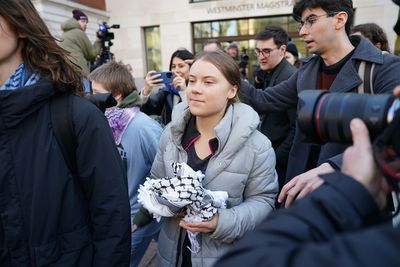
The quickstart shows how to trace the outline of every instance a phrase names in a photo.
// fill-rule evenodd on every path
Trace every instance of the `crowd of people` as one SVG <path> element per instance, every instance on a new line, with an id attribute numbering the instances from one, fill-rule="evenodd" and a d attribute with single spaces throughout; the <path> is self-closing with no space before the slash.
<path id="1" fill-rule="evenodd" d="M 393 225 L 388 206 L 392 190 L 398 190 L 400 147 L 396 138 L 400 132 L 400 107 L 394 107 L 393 121 L 380 138 L 393 145 L 379 154 L 368 133 L 368 123 L 354 117 L 349 126 L 353 139 L 352 145 L 328 141 L 322 144 L 309 143 L 298 122 L 301 93 L 309 89 L 349 94 L 394 95 L 400 99 L 400 58 L 391 53 L 385 32 L 374 22 L 352 26 L 354 10 L 352 0 L 301 0 L 294 3 L 293 16 L 298 22 L 298 32 L 311 56 L 304 59 L 283 28 L 268 24 L 255 35 L 255 54 L 258 65 L 253 84 L 246 79 L 246 72 L 240 59 L 240 46 L 234 42 L 225 48 L 215 39 L 206 40 L 202 52 L 195 54 L 184 48 L 177 49 L 171 56 L 168 72 L 148 71 L 143 88 L 137 89 L 129 66 L 113 60 L 91 71 L 90 64 L 100 51 L 100 39 L 92 45 L 85 33 L 88 17 L 81 10 L 74 10 L 72 16 L 62 26 L 64 33 L 59 41 L 54 38 L 31 2 L 26 0 L 0 1 L 0 225 L 0 266 L 138 266 L 152 239 L 157 242 L 157 265 L 162 266 L 400 266 L 400 230 Z M 184 164 L 193 172 L 181 173 L 180 165 Z M 170 82 L 163 79 L 169 72 L 172 76 Z M 318 121 L 312 127 L 319 129 L 323 123 Z M 157 192 L 150 198 L 144 192 Z"/>

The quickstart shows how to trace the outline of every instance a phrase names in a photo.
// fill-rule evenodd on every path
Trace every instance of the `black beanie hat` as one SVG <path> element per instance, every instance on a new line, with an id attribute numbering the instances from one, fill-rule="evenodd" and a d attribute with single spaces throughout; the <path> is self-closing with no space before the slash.
<path id="1" fill-rule="evenodd" d="M 291 53 L 293 55 L 298 58 L 298 51 L 296 45 L 292 42 L 288 42 L 286 51 Z"/>
<path id="2" fill-rule="evenodd" d="M 75 8 L 72 12 L 73 14 L 73 18 L 75 18 L 77 20 L 87 20 L 88 22 L 88 19 L 87 15 L 80 10 L 76 9 Z"/>

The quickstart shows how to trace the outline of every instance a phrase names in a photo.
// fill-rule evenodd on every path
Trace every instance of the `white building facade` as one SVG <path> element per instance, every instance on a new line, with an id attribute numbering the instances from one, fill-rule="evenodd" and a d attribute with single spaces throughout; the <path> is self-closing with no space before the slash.
<path id="1" fill-rule="evenodd" d="M 110 22 L 121 24 L 121 28 L 115 31 L 115 44 L 112 49 L 115 54 L 116 58 L 132 65 L 136 78 L 143 78 L 149 70 L 156 68 L 164 70 L 168 69 L 171 54 L 178 48 L 184 47 L 193 52 L 201 50 L 201 41 L 211 38 L 216 38 L 222 42 L 223 46 L 233 41 L 238 42 L 242 48 L 246 49 L 250 57 L 255 42 L 251 40 L 259 28 L 269 23 L 281 26 L 287 30 L 303 54 L 305 53 L 302 43 L 295 30 L 295 23 L 291 17 L 294 0 L 217 0 L 207 1 L 173 0 L 106 0 L 107 10 L 110 15 Z M 354 25 L 369 22 L 375 22 L 385 30 L 388 36 L 391 49 L 393 50 L 396 36 L 393 27 L 397 20 L 399 7 L 390 0 L 353 0 L 355 11 Z"/>
<path id="2" fill-rule="evenodd" d="M 66 0 L 33 0 L 34 5 L 46 23 L 46 24 L 51 32 L 56 38 L 60 38 L 62 33 L 61 24 L 70 18 L 72 18 L 72 10 L 77 9 L 81 10 L 88 16 L 89 20 L 88 26 L 86 32 L 90 40 L 93 42 L 96 40 L 96 32 L 98 29 L 98 24 L 102 21 L 109 21 L 109 13 L 103 10 L 95 8 L 89 7 L 89 6 L 72 1 Z"/>
<path id="3" fill-rule="evenodd" d="M 140 86 L 146 73 L 150 70 L 167 70 L 169 66 L 170 56 L 176 49 L 183 47 L 192 52 L 196 52 L 202 49 L 202 43 L 208 39 L 217 39 L 225 47 L 234 41 L 239 44 L 243 53 L 248 54 L 250 58 L 249 67 L 250 76 L 256 64 L 256 59 L 252 52 L 255 46 L 254 35 L 263 27 L 268 24 L 282 26 L 289 34 L 297 45 L 302 56 L 306 56 L 307 52 L 296 31 L 296 23 L 291 16 L 294 0 L 106 0 L 106 11 L 94 8 L 68 0 L 33 0 L 36 6 L 48 25 L 53 34 L 57 37 L 61 36 L 60 24 L 72 16 L 71 11 L 75 8 L 80 9 L 89 16 L 88 35 L 93 42 L 100 21 L 107 21 L 111 24 L 120 24 L 121 28 L 111 30 L 115 35 L 111 49 L 116 59 L 132 66 L 134 75 Z M 388 36 L 390 47 L 393 52 L 396 36 L 393 27 L 397 20 L 400 8 L 390 0 L 353 0 L 355 11 L 354 25 L 370 22 L 375 22 L 384 29 Z"/>

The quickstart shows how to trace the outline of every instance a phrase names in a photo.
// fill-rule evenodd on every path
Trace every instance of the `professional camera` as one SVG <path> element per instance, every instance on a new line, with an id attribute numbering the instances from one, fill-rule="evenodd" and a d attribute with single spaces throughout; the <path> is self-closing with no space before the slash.
<path id="1" fill-rule="evenodd" d="M 106 22 L 102 22 L 99 24 L 99 28 L 97 32 L 97 36 L 101 43 L 101 50 L 95 61 L 92 65 L 91 71 L 92 70 L 93 70 L 101 65 L 110 61 L 113 59 L 113 53 L 111 53 L 110 48 L 113 44 L 112 41 L 114 38 L 114 33 L 109 31 L 109 29 L 119 29 L 121 25 L 117 24 L 114 24 L 110 26 L 108 26 Z"/>
<path id="2" fill-rule="evenodd" d="M 106 109 L 117 105 L 117 101 L 114 98 L 111 93 L 101 93 L 103 94 L 98 94 L 94 95 L 90 94 L 86 95 L 85 98 L 95 105 L 102 113 L 105 113 Z"/>
<path id="3" fill-rule="evenodd" d="M 244 78 L 245 77 L 247 76 L 247 66 L 249 61 L 249 57 L 246 52 L 247 52 L 246 49 L 243 49 L 241 54 L 240 57 L 240 61 L 238 65 L 239 67 L 240 72 Z"/>
<path id="4" fill-rule="evenodd" d="M 388 94 L 372 95 L 368 94 L 346 93 L 330 93 L 324 90 L 305 90 L 299 94 L 299 101 L 298 124 L 306 138 L 305 142 L 321 143 L 328 142 L 351 143 L 352 139 L 350 127 L 350 121 L 354 118 L 361 118 L 367 126 L 372 140 L 374 140 L 373 147 L 373 151 L 376 162 L 393 188 L 398 190 L 398 184 L 400 181 L 400 99 Z"/>
<path id="5" fill-rule="evenodd" d="M 120 25 L 118 24 L 114 24 L 110 26 L 109 27 L 105 21 L 104 23 L 104 21 L 99 24 L 99 28 L 97 32 L 97 37 L 105 43 L 106 42 L 112 42 L 110 41 L 114 39 L 114 33 L 109 31 L 109 29 L 119 29 L 120 27 Z M 112 46 L 112 43 L 109 43 L 109 46 Z"/>

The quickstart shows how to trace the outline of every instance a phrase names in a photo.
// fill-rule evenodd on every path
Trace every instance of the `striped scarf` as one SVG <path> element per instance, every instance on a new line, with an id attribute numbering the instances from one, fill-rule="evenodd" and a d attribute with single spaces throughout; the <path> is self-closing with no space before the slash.
<path id="1" fill-rule="evenodd" d="M 1 87 L 0 85 L 0 90 L 12 90 L 23 87 L 32 85 L 38 82 L 40 78 L 39 74 L 35 73 L 31 74 L 25 69 L 25 67 L 24 63 L 21 63 L 15 71 L 6 81 Z"/>

